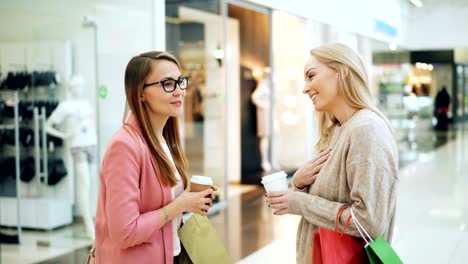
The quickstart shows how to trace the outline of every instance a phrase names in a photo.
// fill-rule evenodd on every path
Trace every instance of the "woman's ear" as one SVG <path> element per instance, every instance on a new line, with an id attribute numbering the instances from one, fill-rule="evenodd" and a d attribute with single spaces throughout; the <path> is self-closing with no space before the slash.
<path id="1" fill-rule="evenodd" d="M 349 67 L 345 65 L 344 64 L 342 69 L 343 73 L 343 77 L 347 77 L 349 74 Z"/>

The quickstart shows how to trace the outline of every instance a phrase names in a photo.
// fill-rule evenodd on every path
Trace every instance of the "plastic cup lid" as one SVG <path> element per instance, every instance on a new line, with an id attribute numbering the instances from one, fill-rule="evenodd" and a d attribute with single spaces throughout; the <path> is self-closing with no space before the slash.
<path id="1" fill-rule="evenodd" d="M 213 185 L 213 181 L 211 177 L 195 175 L 193 175 L 190 180 L 191 183 L 194 183 L 204 185 Z"/>
<path id="2" fill-rule="evenodd" d="M 280 172 L 275 173 L 265 176 L 262 177 L 262 181 L 261 182 L 262 184 L 266 183 L 280 179 L 287 177 L 287 175 L 284 171 L 280 171 Z"/>

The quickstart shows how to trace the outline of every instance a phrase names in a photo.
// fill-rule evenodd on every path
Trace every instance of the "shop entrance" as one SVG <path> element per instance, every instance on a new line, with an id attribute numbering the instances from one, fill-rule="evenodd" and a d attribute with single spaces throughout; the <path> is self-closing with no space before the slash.
<path id="1" fill-rule="evenodd" d="M 457 69 L 456 73 L 457 75 L 456 79 L 457 85 L 457 97 L 456 99 L 458 102 L 457 106 L 458 118 L 461 121 L 467 121 L 468 119 L 468 64 L 459 64 L 461 65 L 457 65 Z"/>
<path id="2" fill-rule="evenodd" d="M 272 129 L 272 109 L 271 105 L 272 97 L 272 90 L 270 79 L 270 51 L 271 47 L 270 36 L 270 13 L 268 9 L 263 9 L 256 7 L 252 9 L 245 5 L 228 4 L 228 17 L 236 19 L 239 23 L 240 49 L 239 70 L 240 92 L 240 110 L 241 148 L 241 183 L 252 183 L 257 184 L 261 182 L 260 177 L 272 170 L 270 149 Z M 236 78 L 235 76 L 229 77 Z"/>

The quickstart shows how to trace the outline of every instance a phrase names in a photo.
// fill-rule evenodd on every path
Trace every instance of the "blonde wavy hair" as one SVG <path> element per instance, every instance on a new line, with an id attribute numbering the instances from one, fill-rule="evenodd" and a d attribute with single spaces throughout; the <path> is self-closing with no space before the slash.
<path id="1" fill-rule="evenodd" d="M 349 47 L 343 44 L 336 43 L 326 44 L 311 50 L 309 53 L 321 63 L 339 73 L 338 82 L 338 88 L 339 94 L 343 97 L 346 104 L 359 110 L 364 109 L 368 109 L 374 112 L 378 115 L 386 122 L 390 129 L 392 129 L 387 119 L 377 108 L 372 101 L 372 96 L 369 89 L 368 76 L 365 65 L 361 57 Z M 321 150 L 328 146 L 333 129 L 339 124 L 338 120 L 331 114 L 327 112 L 316 112 L 319 128 L 319 139 L 316 145 L 317 150 Z"/>

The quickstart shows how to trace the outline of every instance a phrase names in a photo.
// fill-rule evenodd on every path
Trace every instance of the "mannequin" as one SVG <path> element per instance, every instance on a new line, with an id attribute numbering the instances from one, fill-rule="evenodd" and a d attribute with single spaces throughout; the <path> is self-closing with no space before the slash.
<path id="1" fill-rule="evenodd" d="M 268 71 L 265 71 L 261 80 L 252 94 L 251 99 L 253 103 L 256 107 L 257 113 L 257 135 L 259 139 L 259 147 L 261 158 L 261 166 L 264 171 L 271 171 L 272 168 L 269 159 L 269 144 L 271 132 L 271 112 L 270 108 L 271 102 L 271 93 L 269 83 L 269 76 Z"/>
<path id="2" fill-rule="evenodd" d="M 94 240 L 94 225 L 91 213 L 90 202 L 91 187 L 90 185 L 91 177 L 95 177 L 95 162 L 97 138 L 94 116 L 91 104 L 87 101 L 81 98 L 83 90 L 84 80 L 79 76 L 74 76 L 65 84 L 68 94 L 68 98 L 60 103 L 46 122 L 46 132 L 52 135 L 63 139 L 67 141 L 72 155 L 75 172 L 77 204 L 85 225 L 87 236 Z M 60 125 L 61 130 L 55 126 Z"/>

